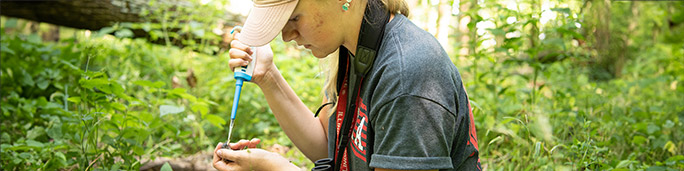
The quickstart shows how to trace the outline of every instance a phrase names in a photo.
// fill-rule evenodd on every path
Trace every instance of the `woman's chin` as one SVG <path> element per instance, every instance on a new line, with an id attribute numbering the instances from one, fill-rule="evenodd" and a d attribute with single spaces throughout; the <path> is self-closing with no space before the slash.
<path id="1" fill-rule="evenodd" d="M 336 51 L 334 50 L 330 52 L 324 51 L 319 50 L 309 49 L 313 55 L 313 56 L 317 58 L 322 59 L 327 57 L 334 52 Z"/>
<path id="2" fill-rule="evenodd" d="M 319 58 L 323 58 L 327 57 L 330 53 L 323 53 L 319 51 L 311 50 L 310 50 L 314 57 Z"/>

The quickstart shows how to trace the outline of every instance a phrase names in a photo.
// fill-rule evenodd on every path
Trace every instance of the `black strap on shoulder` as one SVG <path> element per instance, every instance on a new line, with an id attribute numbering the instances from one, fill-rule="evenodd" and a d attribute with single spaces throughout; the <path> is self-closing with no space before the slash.
<path id="1" fill-rule="evenodd" d="M 338 93 L 344 80 L 344 75 L 339 74 L 349 73 L 348 82 L 348 92 L 352 95 L 347 97 L 347 104 L 343 121 L 339 132 L 340 140 L 336 147 L 339 151 L 335 159 L 334 170 L 339 170 L 341 165 L 341 160 L 350 138 L 349 132 L 354 120 L 353 115 L 356 109 L 356 101 L 359 95 L 360 82 L 371 69 L 377 55 L 382 42 L 385 26 L 389 20 L 390 14 L 386 11 L 382 5 L 367 5 L 360 30 L 357 47 L 356 55 L 350 54 L 346 48 L 340 46 L 340 65 L 338 75 Z M 349 60 L 349 71 L 346 71 L 347 60 Z"/>

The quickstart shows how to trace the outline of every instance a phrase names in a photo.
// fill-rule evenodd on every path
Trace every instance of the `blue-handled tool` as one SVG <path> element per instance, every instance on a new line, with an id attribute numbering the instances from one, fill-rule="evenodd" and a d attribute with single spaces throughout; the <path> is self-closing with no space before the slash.
<path id="1" fill-rule="evenodd" d="M 253 52 L 252 56 L 253 56 L 252 61 L 246 66 L 242 66 L 238 68 L 237 69 L 234 73 L 234 77 L 236 80 L 236 87 L 233 104 L 231 112 L 231 119 L 229 127 L 229 132 L 227 141 L 223 146 L 223 148 L 228 148 L 228 144 L 230 141 L 234 124 L 234 119 L 235 121 L 239 101 L 242 87 L 244 82 L 247 81 L 247 82 L 251 81 L 254 68 L 256 64 L 256 49 L 258 48 L 252 48 Z"/>

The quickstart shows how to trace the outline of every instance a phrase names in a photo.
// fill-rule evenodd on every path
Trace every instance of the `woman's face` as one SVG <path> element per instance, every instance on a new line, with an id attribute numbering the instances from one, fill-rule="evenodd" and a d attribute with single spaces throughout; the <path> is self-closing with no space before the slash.
<path id="1" fill-rule="evenodd" d="M 297 44 L 311 50 L 314 56 L 318 58 L 323 58 L 336 50 L 343 42 L 343 33 L 342 33 L 344 22 L 340 20 L 342 15 L 342 6 L 337 4 L 339 0 L 299 0 L 298 4 L 289 19 L 289 20 L 282 30 L 282 36 L 283 40 L 288 42 L 293 40 L 297 42 Z"/>

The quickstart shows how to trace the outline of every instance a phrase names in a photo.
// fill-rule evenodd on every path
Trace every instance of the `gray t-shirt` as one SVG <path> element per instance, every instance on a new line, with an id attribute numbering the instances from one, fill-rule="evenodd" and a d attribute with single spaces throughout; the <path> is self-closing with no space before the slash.
<path id="1" fill-rule="evenodd" d="M 386 25 L 383 42 L 372 69 L 364 79 L 359 97 L 361 102 L 352 129 L 347 152 L 350 170 L 372 170 L 372 168 L 405 169 L 475 170 L 481 170 L 478 153 L 477 140 L 468 98 L 458 71 L 438 42 L 432 35 L 421 29 L 401 14 L 396 14 L 392 21 Z M 333 158 L 335 151 L 336 124 L 334 115 L 329 119 L 328 156 Z"/>

